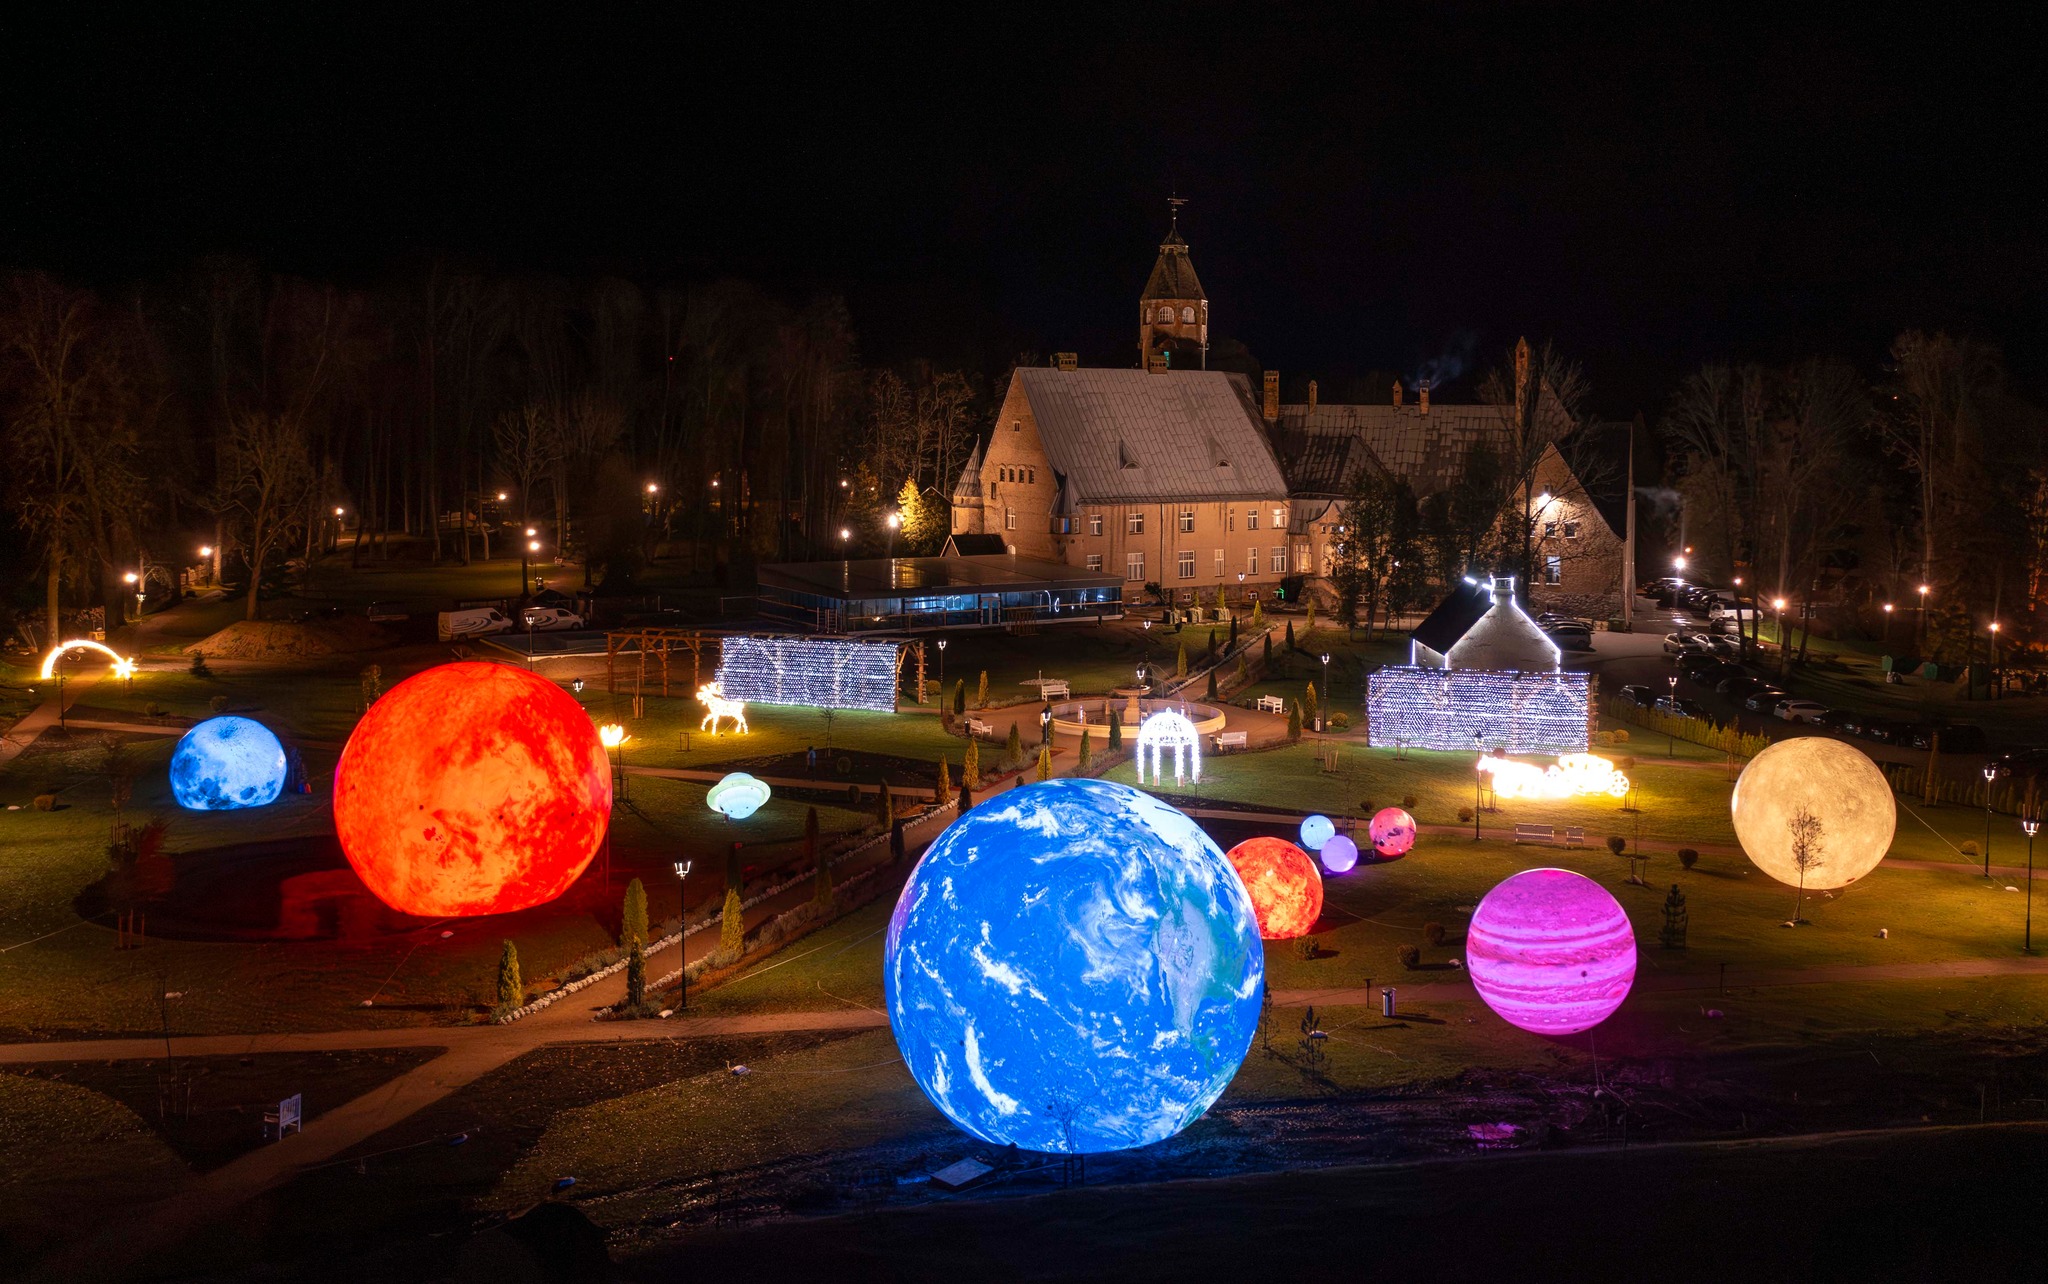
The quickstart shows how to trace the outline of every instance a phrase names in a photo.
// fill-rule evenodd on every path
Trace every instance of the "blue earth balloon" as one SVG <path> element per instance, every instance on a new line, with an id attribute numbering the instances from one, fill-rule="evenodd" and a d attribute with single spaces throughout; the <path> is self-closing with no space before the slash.
<path id="1" fill-rule="evenodd" d="M 1090 778 L 1044 782 L 1002 794 L 956 820 L 927 851 L 898 898 L 886 940 L 885 989 L 892 1029 L 907 1066 L 928 1097 L 958 1125 L 986 1141 L 1051 1153 L 1094 1153 L 1142 1146 L 1171 1137 L 1200 1117 L 1224 1090 L 1249 1049 L 1259 1018 L 1265 961 L 1251 898 L 1222 850 L 1184 813 L 1132 787 Z"/>
<path id="2" fill-rule="evenodd" d="M 224 810 L 263 806 L 275 801 L 282 791 L 286 772 L 285 752 L 277 736 L 258 722 L 238 716 L 219 716 L 194 725 L 179 741 L 170 760 L 170 781 L 175 798 L 183 808 L 198 810 Z"/>

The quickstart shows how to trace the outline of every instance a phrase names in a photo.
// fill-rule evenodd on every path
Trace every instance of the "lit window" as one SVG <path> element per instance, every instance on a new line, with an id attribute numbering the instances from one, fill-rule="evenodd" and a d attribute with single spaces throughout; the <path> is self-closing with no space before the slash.
<path id="1" fill-rule="evenodd" d="M 1181 318 L 1184 323 L 1193 323 L 1195 319 L 1195 313 L 1192 306 L 1184 306 L 1182 309 Z"/>
<path id="2" fill-rule="evenodd" d="M 1558 523 L 1553 520 L 1543 522 L 1543 527 L 1542 534 L 1545 539 L 1553 538 L 1557 535 Z"/>
<path id="3" fill-rule="evenodd" d="M 1178 578 L 1189 579 L 1195 577 L 1195 553 L 1191 550 L 1183 550 L 1178 553 L 1177 561 Z"/>
<path id="4" fill-rule="evenodd" d="M 1158 315 L 1158 321 L 1163 324 L 1171 324 L 1174 318 L 1173 310 L 1170 305 L 1163 305 L 1159 308 Z"/>
<path id="5" fill-rule="evenodd" d="M 1257 575 L 1259 571 L 1259 552 L 1257 547 L 1251 547 L 1247 551 L 1246 574 Z"/>
<path id="6" fill-rule="evenodd" d="M 1580 521 L 1567 519 L 1562 524 L 1562 531 L 1565 539 L 1575 539 L 1579 537 L 1580 531 Z"/>
<path id="7" fill-rule="evenodd" d="M 1103 556 L 1098 553 L 1086 555 L 1086 569 L 1092 572 L 1100 572 L 1103 568 Z"/>
<path id="8" fill-rule="evenodd" d="M 1236 527 L 1235 514 L 1234 510 L 1227 510 L 1226 515 L 1226 527 L 1228 531 L 1235 531 Z"/>
<path id="9" fill-rule="evenodd" d="M 1192 533 L 1195 526 L 1195 516 L 1193 508 L 1182 508 L 1179 513 L 1179 530 L 1183 533 Z"/>
<path id="10" fill-rule="evenodd" d="M 1089 513 L 1089 533 L 1094 536 L 1101 536 L 1103 532 L 1103 517 L 1100 512 Z"/>
<path id="11" fill-rule="evenodd" d="M 1294 571 L 1299 574 L 1306 574 L 1310 572 L 1312 566 L 1310 546 L 1304 542 L 1294 545 Z"/>
<path id="12" fill-rule="evenodd" d="M 1220 579 L 1225 573 L 1225 550 L 1221 548 L 1215 548 L 1213 557 L 1214 571 L 1215 576 Z"/>
<path id="13" fill-rule="evenodd" d="M 1269 562 L 1270 572 L 1275 575 L 1285 575 L 1287 568 L 1287 554 L 1284 546 L 1273 546 L 1270 551 Z"/>
<path id="14" fill-rule="evenodd" d="M 1247 520 L 1246 530 L 1259 530 L 1259 514 L 1257 509 L 1248 509 L 1246 514 Z"/>
<path id="15" fill-rule="evenodd" d="M 1132 511 L 1127 513 L 1126 522 L 1126 528 L 1127 534 L 1140 535 L 1144 533 L 1144 516 L 1142 511 Z"/>
<path id="16" fill-rule="evenodd" d="M 1017 528 L 1016 517 L 1014 511 L 1006 508 L 1005 513 L 1005 530 L 1013 530 Z"/>
<path id="17" fill-rule="evenodd" d="M 1548 585 L 1556 585 L 1561 583 L 1562 558 L 1558 556 L 1547 556 L 1545 560 L 1544 577 L 1544 583 Z"/>
<path id="18" fill-rule="evenodd" d="M 1276 506 L 1272 511 L 1272 521 L 1274 529 L 1282 529 L 1286 523 L 1285 508 Z"/>
<path id="19" fill-rule="evenodd" d="M 1145 554 L 1141 551 L 1127 553 L 1126 562 L 1126 578 L 1130 581 L 1142 582 L 1145 578 Z"/>

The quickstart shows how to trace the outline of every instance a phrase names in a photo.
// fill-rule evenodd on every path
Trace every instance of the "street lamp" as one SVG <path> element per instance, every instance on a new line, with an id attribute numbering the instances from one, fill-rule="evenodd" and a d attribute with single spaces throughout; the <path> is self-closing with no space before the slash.
<path id="1" fill-rule="evenodd" d="M 2031 955 L 2031 886 L 2033 879 L 2033 869 L 2032 852 L 2033 840 L 2040 828 L 2040 820 L 2038 816 L 2031 813 L 2022 817 L 2020 821 L 2021 826 L 2028 839 L 2027 858 L 2027 887 L 2025 951 Z"/>
<path id="2" fill-rule="evenodd" d="M 1882 605 L 1883 617 L 1883 626 L 1881 636 L 1881 645 L 1888 645 L 1890 623 L 1894 609 L 1894 604 L 1887 602 Z"/>
<path id="3" fill-rule="evenodd" d="M 1917 649 L 1924 659 L 1926 645 L 1927 615 L 1927 596 L 1930 590 L 1930 585 L 1923 583 L 1918 586 L 1917 591 L 1920 600 Z"/>
<path id="4" fill-rule="evenodd" d="M 2001 627 L 1999 622 L 1994 620 L 1989 624 L 1990 642 L 1990 686 L 1993 698 L 1997 697 L 1999 691 L 1998 678 L 1998 638 Z"/>
<path id="5" fill-rule="evenodd" d="M 1054 714 L 1048 698 L 1043 705 L 1039 715 L 1039 720 L 1041 728 L 1041 745 L 1049 745 L 1051 737 L 1051 727 Z"/>
<path id="6" fill-rule="evenodd" d="M 938 652 L 938 672 L 941 702 L 944 697 L 943 664 L 945 651 L 948 645 L 948 639 L 940 638 L 936 644 Z"/>
<path id="7" fill-rule="evenodd" d="M 1667 716 L 1674 718 L 1678 716 L 1675 691 L 1678 679 L 1675 674 L 1667 678 L 1670 694 L 1671 706 Z M 1667 723 L 1667 757 L 1675 758 L 1675 743 L 1671 729 Z"/>
<path id="8" fill-rule="evenodd" d="M 1485 774 L 1479 767 L 1485 756 L 1482 735 L 1474 732 L 1475 752 L 1477 756 L 1475 763 L 1475 804 L 1473 809 L 1474 827 L 1473 841 L 1480 841 L 1481 835 L 1482 788 Z"/>
<path id="9" fill-rule="evenodd" d="M 694 862 L 690 860 L 675 860 L 673 867 L 677 875 L 679 888 L 679 962 L 682 966 L 679 970 L 679 994 L 678 1007 L 687 1011 L 687 925 L 686 880 Z"/>
<path id="10" fill-rule="evenodd" d="M 1319 658 L 1321 662 L 1324 680 L 1322 694 L 1324 704 L 1330 703 L 1333 694 L 1329 682 L 1329 667 L 1332 657 L 1331 652 L 1323 651 Z M 1322 716 L 1319 706 L 1318 717 L 1318 724 L 1322 722 Z M 1321 730 L 1320 724 L 1316 730 Z"/>
<path id="11" fill-rule="evenodd" d="M 900 512 L 893 510 L 887 514 L 885 521 L 888 529 L 887 557 L 893 560 L 893 539 L 902 522 Z"/>
<path id="12" fill-rule="evenodd" d="M 601 725 L 599 732 L 601 744 L 612 753 L 614 760 L 614 770 L 617 781 L 617 796 L 623 798 L 626 794 L 626 785 L 623 769 L 623 745 L 628 738 L 622 725 L 615 723 Z"/>
<path id="13" fill-rule="evenodd" d="M 1787 602 L 1783 597 L 1775 597 L 1771 603 L 1777 615 L 1777 643 L 1780 653 L 1779 671 L 1781 678 L 1786 672 L 1789 655 L 1786 639 L 1783 616 Z"/>
<path id="14" fill-rule="evenodd" d="M 1993 763 L 1987 763 L 1982 770 L 1986 785 L 1985 809 L 1986 813 L 1986 822 L 1984 852 L 1984 876 L 1988 879 L 1990 875 L 1991 829 L 1993 798 L 1993 785 L 1998 773 L 1998 767 Z"/>

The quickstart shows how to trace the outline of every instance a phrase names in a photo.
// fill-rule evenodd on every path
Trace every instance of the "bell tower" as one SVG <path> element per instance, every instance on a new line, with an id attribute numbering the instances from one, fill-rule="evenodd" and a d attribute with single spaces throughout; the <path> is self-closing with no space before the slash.
<path id="1" fill-rule="evenodd" d="M 1140 298 L 1140 363 L 1149 369 L 1155 356 L 1163 351 L 1177 354 L 1183 368 L 1190 364 L 1205 369 L 1208 344 L 1208 304 L 1189 257 L 1189 247 L 1177 230 L 1178 210 L 1186 201 L 1176 196 L 1168 200 L 1172 211 L 1169 233 L 1159 247 L 1159 254 Z"/>

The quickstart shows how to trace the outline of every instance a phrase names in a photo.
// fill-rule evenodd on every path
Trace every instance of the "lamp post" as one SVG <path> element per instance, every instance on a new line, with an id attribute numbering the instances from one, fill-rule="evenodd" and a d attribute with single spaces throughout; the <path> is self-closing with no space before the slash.
<path id="1" fill-rule="evenodd" d="M 1674 718 L 1679 715 L 1676 703 L 1675 691 L 1678 679 L 1675 674 L 1667 678 L 1670 694 L 1671 707 L 1668 716 Z M 1675 745 L 1671 731 L 1667 723 L 1667 758 L 1675 758 Z"/>
<path id="2" fill-rule="evenodd" d="M 1927 624 L 1927 597 L 1931 587 L 1923 582 L 1917 588 L 1919 599 L 1919 612 L 1917 650 L 1924 660 L 1926 646 Z"/>
<path id="3" fill-rule="evenodd" d="M 1322 703 L 1328 704 L 1334 698 L 1329 683 L 1329 666 L 1333 657 L 1329 651 L 1323 651 L 1319 657 L 1322 666 L 1323 680 Z M 1319 709 L 1318 716 L 1319 723 L 1322 716 Z"/>
<path id="4" fill-rule="evenodd" d="M 623 772 L 623 745 L 628 738 L 622 725 L 615 723 L 607 723 L 598 728 L 601 744 L 612 754 L 614 761 L 614 772 L 617 783 L 616 795 L 620 798 L 626 797 L 626 784 Z"/>
<path id="5" fill-rule="evenodd" d="M 893 543 L 896 533 L 900 528 L 902 519 L 899 511 L 891 510 L 885 520 L 888 531 L 886 557 L 893 561 Z"/>
<path id="6" fill-rule="evenodd" d="M 1048 699 L 1043 705 L 1039 715 L 1039 720 L 1041 728 L 1041 745 L 1050 745 L 1053 711 Z"/>
<path id="7" fill-rule="evenodd" d="M 1995 764 L 1987 763 L 1981 771 L 1986 782 L 1986 795 L 1985 802 L 1986 822 L 1984 852 L 1984 876 L 1988 879 L 1990 875 L 1991 835 L 1991 828 L 1993 809 L 1993 784 L 1999 771 Z"/>
<path id="8" fill-rule="evenodd" d="M 1991 698 L 1997 698 L 1999 694 L 1998 671 L 1998 640 L 2001 627 L 1999 622 L 1995 620 L 1989 623 L 1990 645 L 1990 662 L 1989 685 Z"/>
<path id="9" fill-rule="evenodd" d="M 686 880 L 694 862 L 686 859 L 674 861 L 673 866 L 678 879 L 679 893 L 679 994 L 678 1007 L 687 1011 L 687 934 Z"/>
<path id="10" fill-rule="evenodd" d="M 1484 749 L 1481 735 L 1475 732 L 1474 737 L 1476 758 L 1475 763 L 1475 805 L 1473 810 L 1474 826 L 1473 841 L 1481 841 L 1480 823 L 1484 772 L 1480 770 L 1479 763 L 1484 759 Z"/>
<path id="11" fill-rule="evenodd" d="M 1894 604 L 1887 602 L 1882 605 L 1883 616 L 1882 621 L 1881 646 L 1888 646 L 1890 623 L 1894 609 Z"/>
<path id="12" fill-rule="evenodd" d="M 1784 610 L 1787 604 L 1783 597 L 1775 597 L 1772 603 L 1777 616 L 1777 642 L 1780 653 L 1779 673 L 1782 678 L 1788 669 L 1789 653 L 1784 624 Z"/>
<path id="13" fill-rule="evenodd" d="M 943 703 L 945 686 L 943 668 L 944 655 L 949 640 L 942 638 L 935 643 L 938 653 L 938 673 L 941 703 Z"/>
<path id="14" fill-rule="evenodd" d="M 2027 854 L 2027 885 L 2026 922 L 2024 948 L 2026 953 L 2032 954 L 2031 943 L 2031 886 L 2033 879 L 2032 847 L 2034 838 L 2040 829 L 2040 821 L 2037 815 L 2029 814 L 2021 818 L 2020 824 L 2028 839 Z"/>

